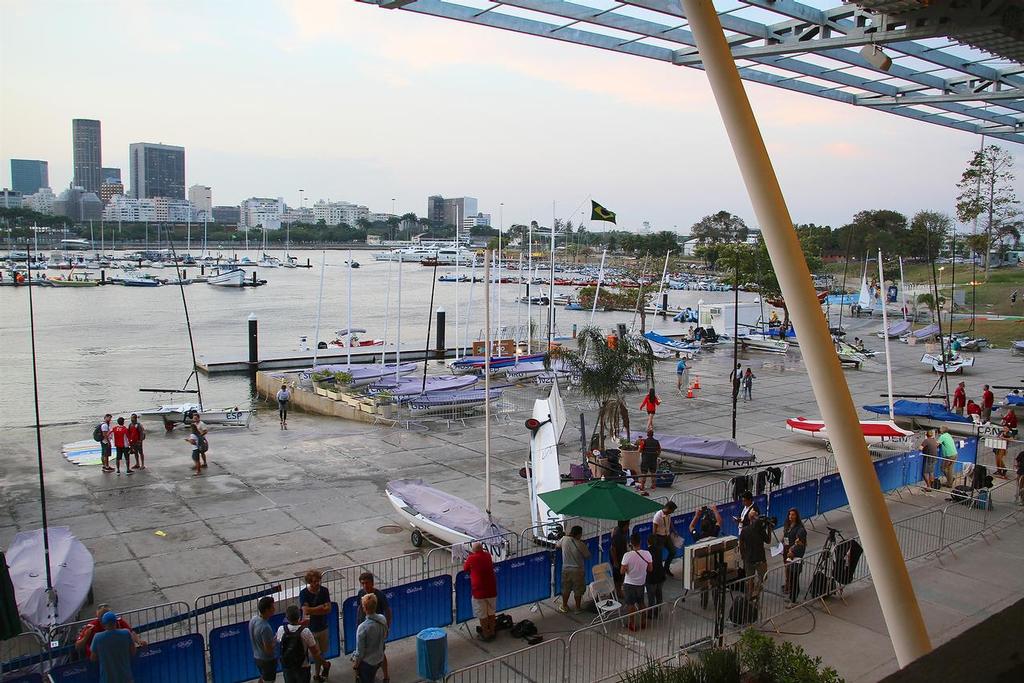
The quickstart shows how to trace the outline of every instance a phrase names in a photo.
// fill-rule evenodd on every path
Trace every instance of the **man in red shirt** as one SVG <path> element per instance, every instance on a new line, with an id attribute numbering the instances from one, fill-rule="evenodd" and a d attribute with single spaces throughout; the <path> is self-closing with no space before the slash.
<path id="1" fill-rule="evenodd" d="M 145 459 L 143 447 L 143 442 L 146 436 L 145 428 L 138 420 L 138 414 L 132 414 L 130 418 L 130 422 L 127 426 L 127 434 L 130 452 L 134 454 L 135 458 L 135 462 L 134 469 L 145 469 Z"/>
<path id="2" fill-rule="evenodd" d="M 121 459 L 124 459 L 126 474 L 130 475 L 133 473 L 130 462 L 128 430 L 123 417 L 119 417 L 116 424 L 111 430 L 111 436 L 116 452 L 115 464 L 116 472 L 120 474 Z"/>
<path id="3" fill-rule="evenodd" d="M 982 401 L 981 405 L 982 409 L 981 418 L 983 423 L 990 423 L 991 413 L 994 403 L 994 395 L 989 386 L 987 384 L 983 386 Z"/>
<path id="4" fill-rule="evenodd" d="M 83 661 L 89 661 L 91 654 L 91 644 L 93 638 L 96 634 L 105 630 L 101 622 L 102 615 L 112 609 L 105 603 L 101 603 L 96 606 L 95 618 L 84 624 L 75 641 L 75 649 L 80 655 Z M 127 630 L 130 634 L 133 642 L 137 648 L 145 647 L 148 643 L 137 635 L 124 619 L 118 616 L 115 628 Z"/>
<path id="5" fill-rule="evenodd" d="M 486 641 L 494 641 L 496 630 L 496 604 L 497 592 L 496 577 L 491 556 L 483 547 L 479 541 L 472 544 L 472 551 L 466 559 L 463 569 L 469 573 L 474 614 L 480 621 L 480 639 Z"/>
<path id="6" fill-rule="evenodd" d="M 952 407 L 954 412 L 959 415 L 963 415 L 966 401 L 965 381 L 960 381 L 954 392 Z"/>

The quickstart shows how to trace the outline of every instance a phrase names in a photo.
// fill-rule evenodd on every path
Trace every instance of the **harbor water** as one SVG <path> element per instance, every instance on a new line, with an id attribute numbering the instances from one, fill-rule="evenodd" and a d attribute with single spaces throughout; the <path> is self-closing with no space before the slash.
<path id="1" fill-rule="evenodd" d="M 131 288 L 113 285 L 83 288 L 38 287 L 33 291 L 41 423 L 96 422 L 106 411 L 118 415 L 164 403 L 194 401 L 194 396 L 141 393 L 140 388 L 181 389 L 189 375 L 192 364 L 181 294 L 177 286 Z M 310 259 L 313 269 L 257 268 L 258 278 L 268 281 L 264 287 L 237 289 L 195 283 L 184 287 L 198 358 L 247 359 L 247 319 L 251 312 L 259 320 L 259 347 L 261 359 L 300 350 L 300 337 L 306 336 L 312 348 L 318 309 L 322 251 L 292 251 L 301 264 Z M 352 253 L 361 266 L 351 270 L 352 327 L 367 329 L 362 338 L 386 339 L 388 351 L 393 350 L 399 321 L 398 272 L 401 268 L 401 348 L 421 349 L 425 346 L 434 269 L 415 263 L 378 262 L 366 251 Z M 4 390 L 0 392 L 0 425 L 7 428 L 34 425 L 32 374 L 27 287 L 0 289 L 0 346 L 3 350 Z M 483 284 L 436 282 L 433 307 L 446 309 L 446 345 L 479 339 L 484 327 Z M 338 330 L 348 327 L 349 273 L 346 251 L 326 251 L 319 339 L 330 341 Z M 201 376 L 204 404 L 211 407 L 244 406 L 251 401 L 249 380 L 244 374 Z M 524 285 L 504 284 L 500 287 L 500 322 L 510 335 L 527 328 L 527 305 L 516 302 L 525 292 Z M 700 302 L 732 301 L 732 292 L 669 291 L 669 309 L 694 307 Z M 574 324 L 581 327 L 590 321 L 591 311 L 568 311 L 557 305 L 555 333 L 570 336 Z M 597 312 L 593 323 L 603 327 L 634 323 L 633 312 Z M 536 337 L 547 337 L 547 306 L 530 306 Z M 647 328 L 680 332 L 690 326 L 647 315 Z M 173 268 L 147 271 L 160 278 L 175 277 Z M 531 295 L 547 296 L 547 285 L 533 285 Z M 555 294 L 573 294 L 577 288 L 556 286 Z M 494 298 L 491 324 L 497 328 L 499 312 Z M 451 266 L 437 267 L 438 276 L 455 270 Z M 437 330 L 431 330 L 430 348 L 434 347 Z M 756 295 L 741 293 L 741 299 L 749 300 Z M 482 266 L 474 274 L 482 278 Z M 195 266 L 187 274 L 199 274 Z"/>

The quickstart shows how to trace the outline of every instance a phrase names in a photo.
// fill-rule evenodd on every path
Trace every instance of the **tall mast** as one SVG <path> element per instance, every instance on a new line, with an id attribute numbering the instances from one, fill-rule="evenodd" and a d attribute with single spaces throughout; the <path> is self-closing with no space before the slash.
<path id="1" fill-rule="evenodd" d="M 887 307 L 885 299 L 883 297 L 882 306 L 883 336 L 886 361 L 886 371 L 887 381 L 888 403 L 890 421 L 894 421 L 893 394 L 893 379 L 891 366 L 887 317 Z M 878 252 L 879 289 L 883 289 L 885 281 L 884 277 L 881 248 Z"/>
<path id="2" fill-rule="evenodd" d="M 485 442 L 484 446 L 485 456 L 485 511 L 489 519 L 491 515 L 491 488 L 490 465 L 490 405 L 491 357 L 490 308 L 490 261 L 491 251 L 486 249 L 484 262 L 485 310 L 485 333 L 484 378 Z"/>

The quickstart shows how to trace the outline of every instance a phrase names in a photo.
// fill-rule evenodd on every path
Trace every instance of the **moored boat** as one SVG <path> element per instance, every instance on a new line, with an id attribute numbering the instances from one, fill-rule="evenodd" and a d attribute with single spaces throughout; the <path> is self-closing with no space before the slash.
<path id="1" fill-rule="evenodd" d="M 218 271 L 212 274 L 207 277 L 207 284 L 224 287 L 242 287 L 246 276 L 245 270 L 239 268 L 233 268 L 226 271 Z"/>

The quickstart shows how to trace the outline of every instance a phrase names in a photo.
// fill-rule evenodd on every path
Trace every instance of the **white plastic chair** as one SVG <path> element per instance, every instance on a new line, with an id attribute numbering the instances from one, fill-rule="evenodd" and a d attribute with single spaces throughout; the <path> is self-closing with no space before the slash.
<path id="1" fill-rule="evenodd" d="M 600 622 L 606 631 L 606 620 L 621 616 L 622 605 L 617 599 L 614 583 L 609 576 L 592 582 L 588 587 L 588 595 L 594 602 L 597 614 L 591 625 Z"/>

